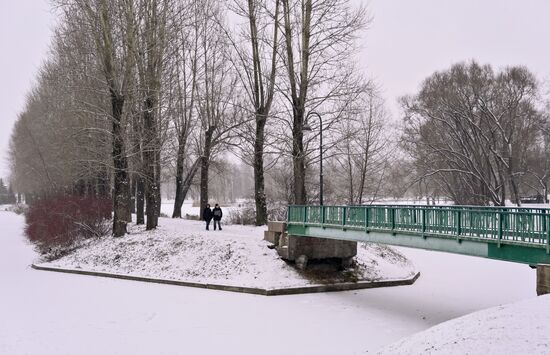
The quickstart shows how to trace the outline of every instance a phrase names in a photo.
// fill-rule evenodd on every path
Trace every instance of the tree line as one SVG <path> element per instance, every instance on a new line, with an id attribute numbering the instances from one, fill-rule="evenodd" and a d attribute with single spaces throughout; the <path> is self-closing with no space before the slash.
<path id="1" fill-rule="evenodd" d="M 362 61 L 358 40 L 371 20 L 363 6 L 354 6 L 350 0 L 54 0 L 58 18 L 50 50 L 15 125 L 10 143 L 11 177 L 13 188 L 30 200 L 62 193 L 106 197 L 113 200 L 113 236 L 123 236 L 134 212 L 137 224 L 156 229 L 160 213 L 162 184 L 171 181 L 174 194 L 173 218 L 182 217 L 182 203 L 195 190 L 202 208 L 212 196 L 212 182 L 229 173 L 242 178 L 244 169 L 236 173 L 227 160 L 237 159 L 251 170 L 256 225 L 266 224 L 270 205 L 317 203 L 320 193 L 318 175 L 321 162 L 325 171 L 324 193 L 326 203 L 365 204 L 385 198 L 446 197 L 459 204 L 504 204 L 508 198 L 520 204 L 521 196 L 535 191 L 546 197 L 550 168 L 548 157 L 548 109 L 539 82 L 526 67 L 510 67 L 498 71 L 474 62 L 457 64 L 426 79 L 417 94 L 401 98 L 403 120 L 393 121 L 375 83 L 368 79 L 360 68 Z M 323 146 L 319 147 L 322 130 Z"/>
<path id="2" fill-rule="evenodd" d="M 373 85 L 358 68 L 358 39 L 369 21 L 364 7 L 352 6 L 351 1 L 329 0 L 236 0 L 232 1 L 212 0 L 58 0 L 53 2 L 59 15 L 49 54 L 14 128 L 10 148 L 14 187 L 29 197 L 65 193 L 87 194 L 113 197 L 113 235 L 122 236 L 135 211 L 137 224 L 145 223 L 148 230 L 157 227 L 160 210 L 162 177 L 168 174 L 175 178 L 175 200 L 172 217 L 181 217 L 181 206 L 193 186 L 198 186 L 201 207 L 208 202 L 212 170 L 217 173 L 229 155 L 237 157 L 253 169 L 256 224 L 266 224 L 269 197 L 265 191 L 275 190 L 273 197 L 301 205 L 316 197 L 318 186 L 310 177 L 318 162 L 319 125 L 311 120 L 314 133 L 304 135 L 303 127 L 312 111 L 322 114 L 326 144 L 323 148 L 336 165 L 350 149 L 357 150 L 354 161 L 347 164 L 353 169 L 359 169 L 361 157 L 369 155 L 361 147 L 370 144 L 360 132 L 372 125 L 370 139 L 381 131 L 376 125 L 384 119 L 373 106 L 383 105 Z M 367 192 L 354 193 L 350 202 L 362 200 Z M 284 188 L 265 187 L 267 181 Z M 365 190 L 366 181 L 363 175 L 361 191 Z"/>
<path id="3" fill-rule="evenodd" d="M 536 193 L 542 202 L 548 202 L 550 126 L 549 112 L 540 83 L 526 67 L 512 66 L 496 71 L 489 65 L 482 65 L 474 62 L 453 65 L 449 70 L 435 73 L 425 80 L 419 93 L 401 100 L 405 117 L 404 122 L 403 144 L 413 168 L 416 181 L 429 185 L 431 190 L 448 197 L 457 204 L 504 206 L 508 198 L 519 206 L 523 196 Z"/>

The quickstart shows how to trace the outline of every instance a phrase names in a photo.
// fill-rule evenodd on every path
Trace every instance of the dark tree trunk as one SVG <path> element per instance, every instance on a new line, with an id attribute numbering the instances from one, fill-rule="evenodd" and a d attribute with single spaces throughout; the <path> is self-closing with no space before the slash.
<path id="1" fill-rule="evenodd" d="M 256 114 L 256 132 L 254 148 L 254 181 L 255 183 L 254 190 L 256 209 L 256 225 L 259 226 L 267 224 L 267 207 L 265 190 L 264 167 L 264 161 L 263 157 L 264 151 L 264 137 L 266 120 L 266 116 L 261 112 Z"/>
<path id="2" fill-rule="evenodd" d="M 131 199 L 130 212 L 132 213 L 136 213 L 136 199 L 137 179 L 135 175 L 132 179 L 131 177 Z"/>
<path id="3" fill-rule="evenodd" d="M 140 225 L 145 224 L 145 182 L 143 177 L 138 175 L 136 179 L 136 189 L 135 193 L 136 205 L 136 224 Z"/>
<path id="4" fill-rule="evenodd" d="M 348 165 L 348 171 L 349 189 L 348 194 L 349 192 L 349 198 L 348 196 L 349 201 L 349 205 L 354 205 L 354 199 L 355 201 L 354 194 L 354 188 L 353 173 L 353 169 L 350 152 L 348 150 L 348 156 L 346 157 Z"/>
<path id="5" fill-rule="evenodd" d="M 150 97 L 144 100 L 143 120 L 145 137 L 145 144 L 143 152 L 143 157 L 145 181 L 146 186 L 145 189 L 146 211 L 147 218 L 146 223 L 146 230 L 150 230 L 156 228 L 158 224 L 159 206 L 158 194 L 160 189 L 158 185 L 159 177 L 158 178 L 157 164 L 158 134 L 154 114 L 155 105 L 153 100 Z"/>
<path id="6" fill-rule="evenodd" d="M 193 164 L 187 174 L 183 181 L 183 175 L 178 185 L 178 181 L 176 181 L 177 185 L 176 186 L 176 198 L 174 206 L 174 210 L 172 218 L 180 218 L 182 217 L 181 213 L 181 209 L 182 205 L 191 186 L 193 179 L 197 172 L 200 165 L 201 160 L 199 157 Z"/>
<path id="7" fill-rule="evenodd" d="M 301 109 L 294 107 L 293 134 L 293 147 L 292 152 L 294 179 L 294 204 L 301 205 L 305 205 L 307 198 L 305 186 L 305 157 L 303 143 L 303 112 Z"/>
<path id="8" fill-rule="evenodd" d="M 203 210 L 208 202 L 209 195 L 208 191 L 209 169 L 211 149 L 212 139 L 214 128 L 210 127 L 205 133 L 205 137 L 204 148 L 203 154 L 201 158 L 201 164 L 200 187 L 200 219 L 202 220 L 203 215 L 202 214 Z"/>
<path id="9" fill-rule="evenodd" d="M 122 112 L 124 104 L 124 99 L 111 90 L 111 100 L 113 117 L 112 124 L 112 154 L 114 166 L 114 176 L 113 207 L 114 212 L 113 221 L 113 233 L 114 237 L 119 237 L 124 236 L 127 232 L 127 226 L 129 213 L 130 197 L 130 191 L 128 171 L 128 163 L 125 154 L 123 131 L 121 124 Z"/>
<path id="10" fill-rule="evenodd" d="M 173 211 L 172 218 L 181 218 L 181 208 L 184 201 L 183 190 L 183 176 L 185 157 L 185 146 L 180 140 L 177 153 L 176 162 L 176 190 L 174 206 Z"/>
<path id="11" fill-rule="evenodd" d="M 155 184 L 156 188 L 155 193 L 156 191 L 156 204 L 157 210 L 156 209 L 157 222 L 157 226 L 158 224 L 158 218 L 161 214 L 161 206 L 162 202 L 161 197 L 161 162 L 160 143 L 158 140 L 158 148 L 156 151 L 156 157 L 155 161 L 156 165 Z"/>
<path id="12" fill-rule="evenodd" d="M 200 186 L 200 218 L 202 221 L 203 215 L 203 210 L 208 203 L 208 190 L 209 168 L 209 159 L 203 155 L 201 158 L 201 163 Z"/>
<path id="13" fill-rule="evenodd" d="M 500 200 L 496 203 L 494 203 L 498 206 L 505 206 L 506 196 L 506 190 L 505 185 L 506 187 L 505 181 L 503 178 L 502 182 L 501 191 L 501 195 Z"/>

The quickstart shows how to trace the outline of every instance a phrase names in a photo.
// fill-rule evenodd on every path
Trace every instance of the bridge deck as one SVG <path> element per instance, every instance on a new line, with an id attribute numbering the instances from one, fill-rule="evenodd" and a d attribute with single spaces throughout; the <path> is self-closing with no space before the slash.
<path id="1" fill-rule="evenodd" d="M 517 208 L 466 206 L 428 206 L 371 205 L 367 206 L 288 206 L 288 232 L 292 235 L 373 242 L 449 252 L 531 264 L 550 263 L 550 209 L 538 208 Z"/>

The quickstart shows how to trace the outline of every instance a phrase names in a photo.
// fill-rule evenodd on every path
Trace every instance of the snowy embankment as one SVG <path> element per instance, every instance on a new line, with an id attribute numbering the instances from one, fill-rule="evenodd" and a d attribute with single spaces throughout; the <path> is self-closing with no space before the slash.
<path id="1" fill-rule="evenodd" d="M 202 222 L 177 219 L 160 218 L 158 230 L 145 231 L 143 226 L 131 226 L 128 236 L 116 239 L 110 237 L 87 241 L 83 247 L 57 260 L 40 264 L 44 266 L 67 268 L 182 281 L 269 289 L 274 288 L 306 286 L 315 282 L 305 278 L 292 267 L 278 257 L 276 251 L 268 248 L 268 243 L 262 239 L 265 227 L 258 227 L 231 225 L 223 226 L 223 231 L 205 230 Z M 410 278 L 416 274 L 416 270 L 410 261 L 400 253 L 386 246 L 359 243 L 355 275 L 360 280 L 384 281 Z"/>
<path id="2" fill-rule="evenodd" d="M 438 325 L 404 339 L 381 350 L 378 354 L 471 354 L 550 354 L 550 327 L 548 321 L 550 317 L 550 294 L 510 304 L 479 311 Z"/>

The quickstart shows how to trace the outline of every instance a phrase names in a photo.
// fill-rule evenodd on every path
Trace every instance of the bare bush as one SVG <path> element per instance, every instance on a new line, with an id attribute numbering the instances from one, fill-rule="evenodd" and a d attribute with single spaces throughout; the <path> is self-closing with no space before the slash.
<path id="1" fill-rule="evenodd" d="M 255 208 L 253 203 L 246 203 L 242 208 L 230 210 L 228 213 L 227 222 L 229 224 L 251 225 L 255 225 Z"/>
<path id="2" fill-rule="evenodd" d="M 242 208 L 230 210 L 228 213 L 227 222 L 229 224 L 252 225 L 256 225 L 256 218 L 255 201 L 249 201 L 242 205 Z M 270 202 L 267 216 L 267 221 L 285 221 L 287 214 L 287 204 L 283 202 Z"/>
<path id="3" fill-rule="evenodd" d="M 58 258 L 77 248 L 85 239 L 105 237 L 111 231 L 107 220 L 111 218 L 112 206 L 111 200 L 92 197 L 68 196 L 57 196 L 38 200 L 31 205 L 26 215 L 26 226 L 25 231 L 28 238 L 37 248 L 40 253 L 49 260 Z"/>

